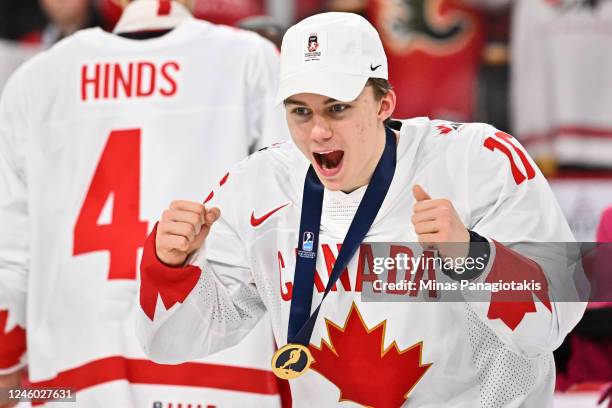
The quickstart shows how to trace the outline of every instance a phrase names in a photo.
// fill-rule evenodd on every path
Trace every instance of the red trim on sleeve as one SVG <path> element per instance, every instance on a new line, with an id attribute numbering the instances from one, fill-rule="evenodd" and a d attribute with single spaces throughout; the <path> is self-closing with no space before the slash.
<path id="1" fill-rule="evenodd" d="M 228 171 L 222 178 L 219 182 L 219 186 L 223 186 L 227 181 L 230 173 Z"/>
<path id="2" fill-rule="evenodd" d="M 203 202 L 203 204 L 207 204 L 214 196 L 214 191 L 211 191 L 207 197 Z"/>
<path id="3" fill-rule="evenodd" d="M 10 331 L 5 331 L 8 323 L 8 310 L 0 310 L 0 369 L 7 369 L 20 363 L 21 358 L 26 349 L 26 333 L 23 327 L 17 325 Z"/>
<path id="4" fill-rule="evenodd" d="M 494 241 L 496 252 L 493 265 L 486 279 L 487 283 L 506 282 L 523 282 L 523 281 L 540 283 L 540 290 L 536 291 L 500 291 L 492 293 L 487 317 L 492 320 L 501 319 L 510 329 L 514 331 L 526 314 L 536 312 L 533 294 L 552 312 L 552 308 L 548 293 L 548 283 L 540 266 L 530 259 Z"/>
<path id="5" fill-rule="evenodd" d="M 158 16 L 162 16 L 169 15 L 171 11 L 171 0 L 159 0 L 159 2 L 157 14 Z"/>
<path id="6" fill-rule="evenodd" d="M 160 296 L 166 309 L 169 309 L 177 303 L 182 303 L 195 286 L 198 281 L 201 274 L 201 270 L 198 266 L 189 265 L 185 267 L 170 267 L 164 264 L 157 258 L 155 246 L 155 241 L 158 223 L 156 223 L 151 233 L 145 242 L 143 254 L 140 269 L 141 273 L 140 304 L 142 309 L 149 318 L 153 321 L 158 296 Z"/>

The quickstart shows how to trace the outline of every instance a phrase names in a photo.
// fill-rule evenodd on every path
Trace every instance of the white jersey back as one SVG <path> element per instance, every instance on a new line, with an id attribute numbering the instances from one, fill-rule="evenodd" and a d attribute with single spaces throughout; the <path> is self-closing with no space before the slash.
<path id="1" fill-rule="evenodd" d="M 147 360 L 135 339 L 130 318 L 137 305 L 137 267 L 145 238 L 153 223 L 173 199 L 200 200 L 218 183 L 231 164 L 245 157 L 251 148 L 288 136 L 282 111 L 272 109 L 278 68 L 275 46 L 255 34 L 188 18 L 167 34 L 152 39 L 138 40 L 124 38 L 96 29 L 82 30 L 29 62 L 7 84 L 0 113 L 0 307 L 7 325 L 0 324 L 0 341 L 15 343 L 21 326 L 27 328 L 27 361 L 31 382 L 41 386 L 68 386 L 77 389 L 79 406 L 164 407 L 174 404 L 242 406 L 256 402 L 259 407 L 279 405 L 277 385 L 268 367 L 273 346 L 270 324 L 264 321 L 241 345 L 200 362 L 180 367 L 159 366 Z M 1 350 L 0 369 L 7 373 L 26 363 L 23 347 Z"/>

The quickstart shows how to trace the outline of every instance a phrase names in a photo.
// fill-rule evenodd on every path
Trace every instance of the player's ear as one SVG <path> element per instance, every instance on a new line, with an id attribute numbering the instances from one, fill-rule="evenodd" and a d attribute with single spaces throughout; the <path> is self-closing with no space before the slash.
<path id="1" fill-rule="evenodd" d="M 396 95 L 393 90 L 389 90 L 380 100 L 379 103 L 378 118 L 381 122 L 391 117 L 395 108 L 396 104 Z"/>

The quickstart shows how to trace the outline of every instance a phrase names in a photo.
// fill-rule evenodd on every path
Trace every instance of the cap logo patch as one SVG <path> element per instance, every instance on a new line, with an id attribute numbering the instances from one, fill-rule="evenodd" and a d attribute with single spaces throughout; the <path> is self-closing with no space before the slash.
<path id="1" fill-rule="evenodd" d="M 312 35 L 311 33 L 308 39 L 308 44 L 307 48 L 309 52 L 315 52 L 317 49 L 319 45 L 318 42 L 318 37 L 316 33 L 313 33 Z"/>
<path id="2" fill-rule="evenodd" d="M 304 53 L 304 60 L 307 61 L 320 60 L 322 52 L 319 50 L 319 36 L 316 32 L 314 33 L 309 33 L 306 46 L 306 51 L 308 51 Z"/>

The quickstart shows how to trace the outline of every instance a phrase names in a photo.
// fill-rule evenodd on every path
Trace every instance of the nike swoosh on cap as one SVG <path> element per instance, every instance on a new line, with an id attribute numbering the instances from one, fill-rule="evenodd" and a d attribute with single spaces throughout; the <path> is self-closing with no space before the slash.
<path id="1" fill-rule="evenodd" d="M 291 204 L 291 202 L 282 205 L 272 210 L 260 217 L 256 217 L 253 210 L 251 215 L 250 222 L 251 226 L 254 227 L 258 227 L 278 211 L 287 206 Z"/>
<path id="2" fill-rule="evenodd" d="M 377 69 L 382 66 L 382 64 L 376 65 L 378 66 L 373 67 L 371 63 L 370 67 L 371 71 L 375 71 Z"/>

